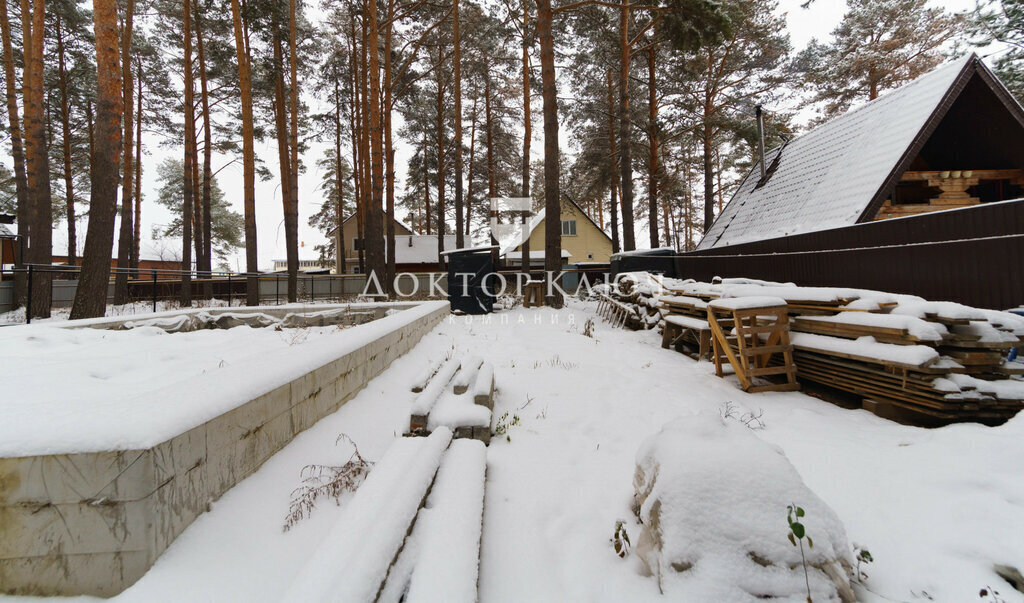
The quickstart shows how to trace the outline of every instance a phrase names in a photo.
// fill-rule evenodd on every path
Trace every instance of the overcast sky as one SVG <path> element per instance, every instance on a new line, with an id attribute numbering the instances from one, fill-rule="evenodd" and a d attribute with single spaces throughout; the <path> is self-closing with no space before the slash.
<path id="1" fill-rule="evenodd" d="M 146 258 L 165 256 L 170 252 L 180 254 L 180 241 L 154 242 L 150 235 L 153 226 L 166 223 L 170 220 L 170 213 L 155 203 L 157 187 L 156 166 L 163 157 L 180 156 L 181 150 L 159 147 L 159 137 L 150 135 L 143 138 L 149 154 L 144 157 L 142 224 L 142 256 Z M 837 0 L 816 0 L 808 10 L 799 7 L 803 0 L 781 0 L 779 11 L 786 13 L 793 47 L 799 51 L 813 38 L 825 39 L 840 20 L 845 10 L 845 3 Z M 272 260 L 285 257 L 283 224 L 283 211 L 279 186 L 276 180 L 268 182 L 256 181 L 259 264 L 261 269 L 270 268 Z M 300 176 L 299 188 L 300 259 L 316 258 L 315 246 L 325 239 L 320 233 L 307 225 L 308 216 L 317 211 L 322 199 L 322 191 L 318 188 L 321 176 L 315 163 L 323 155 L 324 145 L 313 143 L 304 159 L 308 171 Z M 242 213 L 242 169 L 240 164 L 232 164 L 219 172 L 218 182 L 237 212 Z M 396 188 L 399 193 L 405 177 L 405 164 L 412 151 L 399 145 L 396 154 Z M 276 172 L 277 159 L 276 146 L 269 142 L 263 145 L 257 145 L 257 153 L 265 160 L 267 167 Z M 61 224 L 54 232 L 54 253 L 61 254 L 67 245 L 66 225 Z M 538 107 L 534 129 L 535 143 L 532 147 L 536 159 L 540 158 L 542 127 Z M 956 11 L 974 9 L 974 0 L 946 0 L 945 8 Z M 239 250 L 231 268 L 244 270 L 244 251 Z M 230 161 L 231 157 L 215 157 L 213 169 L 216 171 Z M 84 245 L 85 222 L 78 227 L 78 249 Z M 646 241 L 646 236 L 637 239 Z"/>

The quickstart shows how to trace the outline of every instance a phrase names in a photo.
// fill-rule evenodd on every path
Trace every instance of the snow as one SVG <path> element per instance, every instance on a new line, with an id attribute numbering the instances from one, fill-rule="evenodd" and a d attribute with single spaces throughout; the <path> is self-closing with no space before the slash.
<path id="1" fill-rule="evenodd" d="M 779 297 L 755 295 L 753 296 L 718 299 L 709 302 L 708 306 L 715 309 L 730 310 L 740 310 L 745 309 L 768 308 L 782 306 L 786 306 L 786 301 Z"/>
<path id="2" fill-rule="evenodd" d="M 494 367 L 491 363 L 485 362 L 481 367 L 477 375 L 472 389 L 472 393 L 475 398 L 479 396 L 489 396 L 491 393 L 492 384 L 496 385 L 494 382 Z"/>
<path id="3" fill-rule="evenodd" d="M 521 421 L 488 447 L 485 507 L 479 573 L 480 602 L 562 601 L 657 602 L 680 599 L 660 595 L 655 578 L 644 576 L 637 556 L 618 559 L 609 543 L 617 520 L 624 519 L 634 544 L 642 527 L 631 518 L 637 451 L 649 436 L 678 417 L 719 411 L 726 402 L 762 415 L 765 426 L 755 436 L 782 449 L 808 488 L 837 513 L 850 541 L 870 550 L 874 558 L 864 586 L 853 585 L 859 600 L 873 603 L 887 601 L 978 601 L 978 589 L 991 584 L 1008 603 L 1024 599 L 992 571 L 993 564 L 1024 565 L 1024 414 L 994 429 L 973 423 L 928 430 L 897 424 L 862 410 L 848 410 L 798 392 L 749 394 L 738 389 L 736 377 L 716 378 L 713 365 L 661 348 L 657 332 L 617 330 L 594 316 L 595 304 L 569 300 L 566 309 L 517 309 L 488 316 L 447 319 L 337 411 L 298 436 L 256 472 L 229 491 L 177 539 L 142 579 L 113 601 L 130 603 L 169 600 L 271 602 L 284 600 L 290 586 L 349 513 L 354 497 L 321 503 L 311 515 L 286 533 L 280 528 L 302 468 L 309 463 L 340 464 L 349 453 L 334 446 L 340 432 L 353 437 L 366 459 L 378 462 L 408 426 L 413 378 L 453 349 L 487 358 L 498 374 L 495 415 L 517 415 Z M 788 546 L 784 509 L 773 517 L 772 543 Z M 581 335 L 586 319 L 595 318 L 594 338 Z M 712 592 L 696 593 L 686 601 L 716 601 Z"/>
<path id="4" fill-rule="evenodd" d="M 957 319 L 977 320 L 982 321 L 987 319 L 986 312 L 978 309 L 953 302 L 941 302 L 920 300 L 906 296 L 900 296 L 898 306 L 892 309 L 891 313 L 913 316 L 924 318 L 930 313 L 944 318 Z"/>
<path id="5" fill-rule="evenodd" d="M 709 329 L 709 321 L 693 317 L 681 315 L 669 315 L 664 318 L 665 322 L 677 325 L 689 329 Z"/>
<path id="6" fill-rule="evenodd" d="M 1013 379 L 1009 379 L 990 381 L 979 379 L 968 375 L 960 374 L 949 374 L 948 379 L 955 383 L 962 389 L 975 389 L 980 392 L 994 394 L 998 399 L 1005 400 L 1024 400 L 1024 381 Z"/>
<path id="7" fill-rule="evenodd" d="M 781 286 L 750 284 L 723 284 L 721 287 L 722 297 L 767 296 L 773 296 L 782 298 L 788 301 L 807 302 L 836 302 L 844 300 L 851 300 L 860 297 L 860 290 L 826 287 L 811 287 Z"/>
<path id="8" fill-rule="evenodd" d="M 508 235 L 503 235 L 499 241 L 500 245 L 500 250 L 499 255 L 504 256 L 526 242 L 545 217 L 545 208 L 540 208 L 531 218 L 525 228 L 520 228 L 518 223 L 506 225 L 511 227 Z"/>
<path id="9" fill-rule="evenodd" d="M 697 297 L 669 295 L 661 295 L 658 299 L 663 302 L 669 303 L 684 304 L 690 305 L 697 309 L 702 309 L 706 308 L 707 303 Z"/>
<path id="10" fill-rule="evenodd" d="M 917 367 L 925 367 L 937 360 L 939 356 L 938 352 L 930 347 L 922 345 L 902 345 L 877 342 L 873 337 L 861 337 L 853 340 L 807 333 L 791 332 L 790 341 L 797 349 L 828 352 L 853 356 L 859 359 Z"/>
<path id="11" fill-rule="evenodd" d="M 829 566 L 846 593 L 846 569 L 852 568 L 853 560 L 843 525 L 833 510 L 808 488 L 781 449 L 760 439 L 748 426 L 711 410 L 671 421 L 643 443 L 636 455 L 637 468 L 634 483 L 643 529 L 634 548 L 652 574 L 658 578 L 666 595 L 677 600 L 737 601 L 753 598 L 777 598 L 798 599 L 801 593 L 807 595 L 800 550 L 787 540 L 785 518 L 788 504 L 802 507 L 807 514 L 801 519 L 814 546 L 803 545 L 810 576 L 812 596 L 816 600 L 835 600 L 837 589 L 819 567 Z"/>
<path id="12" fill-rule="evenodd" d="M 908 334 L 922 341 L 936 342 L 941 341 L 943 335 L 948 332 L 944 325 L 927 321 L 913 316 L 850 311 L 845 311 L 832 316 L 800 316 L 801 320 L 892 329 L 906 329 Z"/>
<path id="13" fill-rule="evenodd" d="M 998 329 L 988 322 L 974 321 L 967 325 L 955 325 L 951 327 L 951 331 L 956 334 L 977 337 L 979 342 L 986 343 L 1014 343 L 1020 341 L 1019 337 L 1011 333 Z"/>
<path id="14" fill-rule="evenodd" d="M 475 355 L 471 355 L 468 359 L 461 363 L 461 367 L 453 382 L 453 387 L 464 391 L 470 388 L 476 380 L 476 376 L 483 361 L 482 357 Z"/>
<path id="15" fill-rule="evenodd" d="M 120 331 L 66 327 L 102 324 L 106 319 L 26 325 L 0 328 L 0 382 L 5 387 L 0 403 L 0 457 L 148 448 L 226 412 L 373 341 L 396 328 L 415 321 L 448 304 L 440 301 L 424 303 L 354 328 L 322 327 L 276 331 L 272 328 L 256 329 L 244 326 L 226 330 L 208 330 L 171 334 L 152 326 Z"/>
<path id="16" fill-rule="evenodd" d="M 412 415 L 424 416 L 431 412 L 438 399 L 442 394 L 453 377 L 460 367 L 461 361 L 456 357 L 452 357 L 446 361 L 430 380 L 426 387 L 418 395 L 412 406 Z"/>
<path id="17" fill-rule="evenodd" d="M 486 447 L 479 441 L 462 439 L 453 441 L 444 458 L 425 508 L 418 517 L 413 537 L 419 540 L 417 561 L 411 574 L 406 601 L 413 603 L 425 601 L 437 601 L 474 603 L 477 599 L 477 585 L 484 496 L 486 464 Z"/>
<path id="18" fill-rule="evenodd" d="M 438 260 L 438 235 L 395 235 L 395 264 L 436 264 Z M 444 235 L 443 244 L 444 249 L 450 249 L 456 245 L 457 235 Z"/>
<path id="19" fill-rule="evenodd" d="M 375 598 L 431 484 L 452 435 L 450 430 L 442 428 L 424 438 L 402 438 L 394 442 L 383 458 L 376 464 L 347 507 L 344 517 L 331 528 L 330 532 L 311 560 L 293 581 L 284 599 L 291 601 L 370 601 Z"/>
<path id="20" fill-rule="evenodd" d="M 446 426 L 453 429 L 457 427 L 485 427 L 491 425 L 491 412 L 486 406 L 475 405 L 472 393 L 454 394 L 450 390 L 443 393 L 429 414 L 427 428 L 432 431 L 440 427 Z"/>

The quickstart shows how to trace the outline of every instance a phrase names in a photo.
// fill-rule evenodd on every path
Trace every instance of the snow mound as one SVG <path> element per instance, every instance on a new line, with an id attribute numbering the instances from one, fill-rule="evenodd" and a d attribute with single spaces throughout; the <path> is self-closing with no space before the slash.
<path id="1" fill-rule="evenodd" d="M 797 504 L 807 512 L 802 521 L 814 547 L 803 541 L 812 599 L 854 601 L 848 578 L 853 563 L 844 527 L 834 512 L 803 483 L 802 479 L 780 448 L 764 441 L 743 424 L 710 412 L 672 420 L 642 444 L 636 458 L 634 510 L 643 527 L 634 549 L 650 573 L 657 577 L 664 592 L 685 601 L 698 594 L 706 600 L 747 600 L 753 598 L 777 598 L 801 600 L 808 595 L 800 549 L 788 541 L 787 505 Z"/>

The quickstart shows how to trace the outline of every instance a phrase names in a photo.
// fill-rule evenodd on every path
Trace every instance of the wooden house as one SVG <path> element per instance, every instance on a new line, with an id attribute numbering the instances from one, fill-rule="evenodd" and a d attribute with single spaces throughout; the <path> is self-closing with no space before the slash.
<path id="1" fill-rule="evenodd" d="M 700 251 L 784 238 L 795 235 L 1024 197 L 1024 109 L 980 58 L 973 54 L 948 63 L 906 85 L 827 122 L 764 154 L 765 174 L 762 178 L 760 161 L 756 163 L 698 246 Z"/>
<path id="2" fill-rule="evenodd" d="M 610 236 L 595 223 L 579 205 L 568 199 L 562 200 L 560 217 L 562 238 L 562 264 L 584 265 L 589 264 L 608 264 L 612 251 L 612 242 Z M 545 247 L 546 211 L 543 207 L 530 220 L 526 229 L 501 244 L 500 256 L 509 264 L 513 266 L 521 265 L 523 245 L 528 236 L 531 267 L 542 269 L 544 265 Z"/>
<path id="3" fill-rule="evenodd" d="M 338 250 L 344 249 L 345 267 L 345 272 L 350 274 L 358 272 L 359 251 L 362 246 L 362 241 L 359 236 L 358 222 L 353 213 L 342 222 L 341 229 L 335 228 L 327 234 L 335 238 L 335 245 Z M 413 235 L 412 231 L 405 225 L 394 219 L 395 231 L 396 235 Z M 341 254 L 336 255 L 335 272 L 341 273 Z M 344 245 L 340 244 L 343 237 Z"/>

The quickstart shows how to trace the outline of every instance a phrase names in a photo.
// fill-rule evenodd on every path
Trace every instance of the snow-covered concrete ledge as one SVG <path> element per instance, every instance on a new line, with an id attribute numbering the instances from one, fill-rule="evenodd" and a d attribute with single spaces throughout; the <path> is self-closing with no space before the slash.
<path id="1" fill-rule="evenodd" d="M 71 404 L 64 413 L 47 404 L 33 414 L 31 399 L 20 408 L 4 409 L 8 420 L 0 421 L 0 589 L 7 594 L 112 596 L 140 578 L 170 543 L 216 499 L 251 473 L 297 434 L 336 410 L 448 315 L 447 301 L 387 305 L 399 311 L 338 334 L 305 343 L 300 354 L 268 354 L 128 399 L 115 400 L 91 410 Z M 117 321 L 97 320 L 48 326 L 11 327 L 3 332 L 5 339 L 16 335 L 16 329 L 64 329 L 84 326 L 114 329 Z"/>

